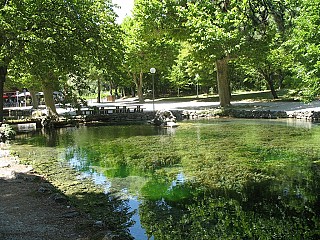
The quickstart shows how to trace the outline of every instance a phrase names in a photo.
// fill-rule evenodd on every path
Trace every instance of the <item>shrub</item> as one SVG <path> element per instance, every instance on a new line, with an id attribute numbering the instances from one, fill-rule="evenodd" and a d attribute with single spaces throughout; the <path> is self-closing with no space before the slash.
<path id="1" fill-rule="evenodd" d="M 6 124 L 2 124 L 0 128 L 0 141 L 2 142 L 6 142 L 8 140 L 14 139 L 14 138 L 16 134 L 16 133 L 12 128 L 10 125 Z"/>

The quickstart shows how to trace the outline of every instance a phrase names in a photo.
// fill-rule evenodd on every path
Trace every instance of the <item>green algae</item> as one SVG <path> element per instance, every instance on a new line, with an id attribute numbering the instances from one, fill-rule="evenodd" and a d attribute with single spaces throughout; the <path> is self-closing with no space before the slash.
<path id="1" fill-rule="evenodd" d="M 178 129 L 172 131 L 154 128 L 149 126 L 119 126 L 95 128 L 86 128 L 64 132 L 55 136 L 52 158 L 59 158 L 55 164 L 62 174 L 67 172 L 61 167 L 68 167 L 77 176 L 78 172 L 100 173 L 107 177 L 115 191 L 124 188 L 130 194 L 136 194 L 140 201 L 139 212 L 141 222 L 149 236 L 153 235 L 157 239 L 313 239 L 318 237 L 320 229 L 319 222 L 319 187 L 320 127 L 304 128 L 289 126 L 284 122 L 270 121 L 246 121 L 218 120 L 214 121 L 188 122 L 181 123 Z M 57 184 L 63 189 L 82 186 L 84 180 L 76 177 L 68 181 L 58 176 Z M 79 199 L 86 199 L 91 193 L 85 184 L 83 190 L 66 193 Z M 89 200 L 85 208 L 97 208 L 99 201 Z M 56 177 L 46 166 L 39 163 L 49 177 Z M 25 139 L 20 142 L 36 145 L 43 145 L 41 140 L 33 142 Z M 38 160 L 44 157 L 34 158 L 38 153 L 29 158 Z M 183 180 L 176 179 L 179 174 L 183 175 Z M 70 168 L 70 163 L 74 168 Z"/>

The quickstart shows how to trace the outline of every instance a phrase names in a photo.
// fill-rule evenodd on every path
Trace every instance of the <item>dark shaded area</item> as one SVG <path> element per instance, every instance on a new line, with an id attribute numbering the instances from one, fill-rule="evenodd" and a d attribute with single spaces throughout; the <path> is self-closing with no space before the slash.
<path id="1" fill-rule="evenodd" d="M 16 239 L 31 240 L 62 239 L 60 240 L 71 239 L 78 239 L 89 235 L 92 229 L 88 228 L 91 224 L 87 216 L 82 214 L 75 208 L 71 206 L 65 197 L 57 195 L 60 192 L 48 182 L 38 176 L 26 174 L 18 174 L 16 179 L 10 180 L 0 179 L 0 190 L 1 194 L 0 199 L 0 239 L 5 240 Z"/>
<path id="2" fill-rule="evenodd" d="M 0 199 L 0 239 L 5 240 L 48 240 L 57 239 L 55 240 L 104 239 L 107 237 L 119 239 L 131 239 L 127 231 L 123 230 L 127 218 L 122 218 L 118 215 L 113 215 L 114 223 L 120 224 L 117 230 L 113 224 L 113 229 L 110 229 L 110 224 L 103 221 L 103 215 L 109 215 L 116 214 L 116 211 L 125 213 L 124 209 L 115 204 L 106 195 L 93 193 L 87 194 L 80 193 L 75 196 L 67 197 L 50 183 L 41 177 L 31 174 L 20 174 L 16 174 L 16 179 L 0 179 L 0 190 L 1 194 Z M 101 220 L 96 220 L 93 216 L 101 215 Z M 86 211 L 78 206 L 88 206 Z"/>

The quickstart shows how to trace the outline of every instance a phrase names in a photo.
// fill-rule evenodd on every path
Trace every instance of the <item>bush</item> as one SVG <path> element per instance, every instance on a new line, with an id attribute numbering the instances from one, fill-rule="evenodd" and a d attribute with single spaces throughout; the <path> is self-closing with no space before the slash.
<path id="1" fill-rule="evenodd" d="M 8 140 L 14 139 L 14 138 L 16 134 L 16 133 L 12 128 L 10 125 L 6 124 L 2 124 L 0 128 L 0 141 L 2 142 L 6 142 Z"/>

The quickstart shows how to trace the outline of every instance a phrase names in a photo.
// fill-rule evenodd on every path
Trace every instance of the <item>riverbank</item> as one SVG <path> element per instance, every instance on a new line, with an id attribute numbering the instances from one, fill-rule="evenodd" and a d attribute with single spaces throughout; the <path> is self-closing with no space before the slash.
<path id="1" fill-rule="evenodd" d="M 171 111 L 175 116 L 177 120 L 203 118 L 221 117 L 242 118 L 253 118 L 257 119 L 262 118 L 270 119 L 283 118 L 300 119 L 313 122 L 320 122 L 320 101 L 318 100 L 308 103 L 304 103 L 297 101 L 273 100 L 262 100 L 248 99 L 235 101 L 231 102 L 231 106 L 221 109 L 218 102 L 210 98 L 205 98 L 180 99 L 158 99 L 154 102 L 147 99 L 140 105 L 137 98 L 130 98 L 118 99 L 114 102 L 104 102 L 98 103 L 92 100 L 88 101 L 88 106 L 84 108 L 80 111 L 73 108 L 57 105 L 57 111 L 60 117 L 58 121 L 50 118 L 30 118 L 30 117 L 8 120 L 7 123 L 13 126 L 16 131 L 22 131 L 38 129 L 44 126 L 51 128 L 57 128 L 84 125 L 112 125 L 141 123 L 145 123 L 153 119 L 156 111 L 160 110 Z M 42 111 L 45 112 L 45 107 L 42 105 Z M 139 111 L 136 110 L 139 105 Z"/>
<path id="2" fill-rule="evenodd" d="M 106 195 L 89 180 L 77 181 L 77 173 L 71 168 L 62 166 L 49 160 L 41 161 L 40 165 L 35 164 L 35 169 L 30 165 L 21 163 L 18 157 L 10 155 L 10 146 L 2 143 L 0 151 L 0 190 L 1 194 L 0 199 L 0 240 L 63 240 L 67 239 L 71 240 L 112 239 L 127 239 L 124 234 L 120 233 L 123 226 L 112 226 L 113 221 L 101 215 L 95 214 L 94 209 L 99 208 L 103 214 L 108 215 L 114 219 L 121 216 L 121 213 L 117 214 L 111 209 L 117 205 L 117 200 L 113 200 Z"/>
<path id="3" fill-rule="evenodd" d="M 32 167 L 28 165 L 20 164 L 18 158 L 10 155 L 8 146 L 2 146 L 0 152 L 0 190 L 1 194 L 0 201 L 0 239 L 5 240 L 35 240 L 58 239 L 62 240 L 67 239 L 73 240 L 74 239 L 81 240 L 89 239 L 90 232 L 80 226 L 88 225 L 89 222 L 86 216 L 81 215 L 76 209 L 65 202 L 60 202 L 53 198 L 55 187 L 49 182 L 35 172 Z"/>

